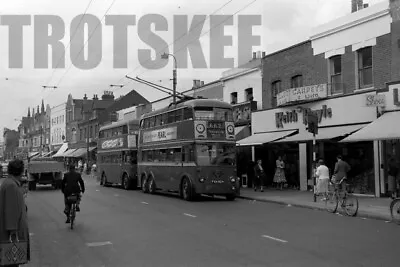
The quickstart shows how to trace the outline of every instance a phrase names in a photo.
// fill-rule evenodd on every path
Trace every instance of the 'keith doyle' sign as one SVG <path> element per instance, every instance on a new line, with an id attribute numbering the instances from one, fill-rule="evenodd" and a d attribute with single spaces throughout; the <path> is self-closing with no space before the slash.
<path id="1" fill-rule="evenodd" d="M 308 114 L 313 113 L 317 115 L 318 119 L 318 123 L 321 123 L 322 119 L 331 118 L 332 118 L 332 109 L 327 107 L 326 105 L 323 105 L 321 109 L 317 110 L 312 110 L 309 108 L 304 108 L 300 107 L 296 110 L 289 111 L 285 112 L 279 112 L 275 114 L 276 123 L 276 127 L 279 128 L 283 128 L 284 124 L 291 123 L 297 123 L 299 120 L 299 113 L 303 113 L 303 124 L 306 125 L 308 124 Z"/>

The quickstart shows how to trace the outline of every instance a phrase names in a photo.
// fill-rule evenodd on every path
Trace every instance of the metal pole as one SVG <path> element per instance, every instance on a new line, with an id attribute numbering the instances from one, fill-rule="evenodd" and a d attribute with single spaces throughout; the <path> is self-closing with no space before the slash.
<path id="1" fill-rule="evenodd" d="M 174 55 L 170 55 L 173 57 L 174 61 L 173 78 L 173 103 L 175 106 L 176 102 L 176 94 L 177 78 L 177 61 Z"/>
<path id="2" fill-rule="evenodd" d="M 87 165 L 87 169 L 88 168 L 90 155 L 89 148 L 89 124 L 87 127 L 87 163 L 86 161 Z"/>
<path id="3" fill-rule="evenodd" d="M 313 174 L 314 188 L 313 187 L 314 191 L 314 195 L 313 196 L 314 202 L 316 202 L 316 196 L 315 192 L 316 188 L 316 178 L 315 174 L 316 166 L 316 136 L 314 132 L 313 134 L 313 166 L 314 166 L 313 170 Z"/>

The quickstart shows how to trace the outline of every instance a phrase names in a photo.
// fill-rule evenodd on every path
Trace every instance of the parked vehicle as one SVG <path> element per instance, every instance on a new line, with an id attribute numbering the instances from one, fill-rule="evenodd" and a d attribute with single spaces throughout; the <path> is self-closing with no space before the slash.
<path id="1" fill-rule="evenodd" d="M 30 160 L 28 164 L 27 172 L 28 176 L 28 190 L 36 190 L 36 185 L 38 184 L 47 185 L 51 184 L 56 190 L 61 188 L 62 177 L 64 169 L 64 164 L 55 160 L 52 158 L 35 158 Z"/>

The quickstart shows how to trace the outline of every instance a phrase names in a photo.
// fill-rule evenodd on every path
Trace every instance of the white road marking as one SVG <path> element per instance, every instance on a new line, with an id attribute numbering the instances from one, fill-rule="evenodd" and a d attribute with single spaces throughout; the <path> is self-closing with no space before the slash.
<path id="1" fill-rule="evenodd" d="M 118 194 L 114 194 L 115 198 L 116 197 L 120 196 Z"/>
<path id="2" fill-rule="evenodd" d="M 286 206 L 290 207 L 293 205 L 289 204 Z"/>
<path id="3" fill-rule="evenodd" d="M 385 221 L 385 223 L 390 223 L 392 221 Z"/>
<path id="4" fill-rule="evenodd" d="M 270 236 L 266 235 L 262 235 L 262 237 L 266 238 L 280 242 L 285 243 L 289 242 L 288 241 L 280 239 Z"/>
<path id="5" fill-rule="evenodd" d="M 368 219 L 363 217 L 360 219 L 366 220 Z"/>
<path id="6" fill-rule="evenodd" d="M 33 236 L 35 234 L 33 233 L 29 233 L 29 236 Z"/>
<path id="7" fill-rule="evenodd" d="M 144 202 L 140 202 L 143 204 L 148 205 L 150 203 Z"/>
<path id="8" fill-rule="evenodd" d="M 99 192 L 101 190 L 96 190 L 96 192 Z"/>
<path id="9" fill-rule="evenodd" d="M 186 216 L 196 218 L 197 216 L 191 214 L 185 213 L 183 214 Z"/>
<path id="10" fill-rule="evenodd" d="M 112 245 L 113 244 L 109 241 L 105 241 L 107 242 L 99 242 L 87 243 L 85 244 L 89 247 L 96 247 L 108 245 Z"/>

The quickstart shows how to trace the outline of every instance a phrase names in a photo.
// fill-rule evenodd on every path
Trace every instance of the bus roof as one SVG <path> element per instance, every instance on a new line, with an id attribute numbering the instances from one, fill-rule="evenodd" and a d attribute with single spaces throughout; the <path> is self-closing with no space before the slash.
<path id="1" fill-rule="evenodd" d="M 137 119 L 132 119 L 128 120 L 123 120 L 115 122 L 112 123 L 104 126 L 100 127 L 99 131 L 108 130 L 106 129 L 111 129 L 125 125 L 132 124 L 140 125 L 139 124 L 139 120 Z"/>
<path id="2" fill-rule="evenodd" d="M 179 103 L 175 106 L 173 105 L 147 113 L 141 116 L 141 119 L 155 115 L 162 113 L 169 110 L 172 110 L 183 107 L 205 107 L 226 108 L 232 108 L 232 105 L 222 101 L 213 99 L 191 99 L 193 100 L 189 100 Z"/>

